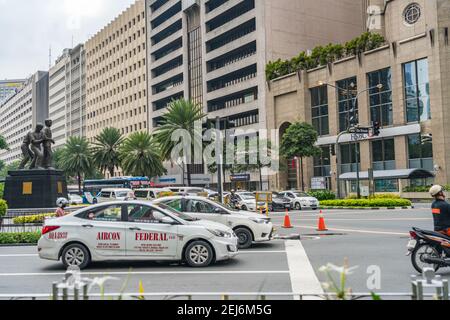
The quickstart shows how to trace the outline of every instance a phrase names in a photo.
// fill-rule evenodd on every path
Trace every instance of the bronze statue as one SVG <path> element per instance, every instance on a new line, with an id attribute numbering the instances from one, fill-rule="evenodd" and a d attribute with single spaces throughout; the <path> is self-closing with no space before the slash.
<path id="1" fill-rule="evenodd" d="M 33 156 L 34 156 L 30 149 L 31 142 L 33 133 L 33 131 L 30 131 L 24 138 L 21 148 L 22 153 L 23 155 L 23 159 L 19 167 L 19 170 L 23 170 L 27 164 L 33 160 Z M 42 130 L 37 128 L 36 128 L 36 130 Z"/>
<path id="2" fill-rule="evenodd" d="M 51 128 L 52 124 L 52 120 L 48 119 L 44 121 L 46 126 L 43 131 L 43 159 L 41 165 L 44 169 L 55 169 L 52 166 L 53 159 L 52 144 L 55 144 L 55 141 L 53 140 Z"/>
<path id="3" fill-rule="evenodd" d="M 44 140 L 43 141 L 44 136 L 43 135 L 42 130 L 44 127 L 42 124 L 38 123 L 34 132 L 32 132 L 30 142 L 31 140 L 31 151 L 33 154 L 33 159 L 31 164 L 30 169 L 43 169 L 42 166 L 43 158 L 44 156 L 41 145 L 42 144 Z"/>

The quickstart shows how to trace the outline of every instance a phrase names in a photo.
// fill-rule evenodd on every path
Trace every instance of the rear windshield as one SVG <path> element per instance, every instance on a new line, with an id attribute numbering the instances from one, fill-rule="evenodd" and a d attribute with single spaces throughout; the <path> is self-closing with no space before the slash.
<path id="1" fill-rule="evenodd" d="M 139 191 L 137 190 L 134 192 L 135 196 L 135 197 L 140 198 L 147 198 L 148 194 L 148 192 L 146 191 Z"/>

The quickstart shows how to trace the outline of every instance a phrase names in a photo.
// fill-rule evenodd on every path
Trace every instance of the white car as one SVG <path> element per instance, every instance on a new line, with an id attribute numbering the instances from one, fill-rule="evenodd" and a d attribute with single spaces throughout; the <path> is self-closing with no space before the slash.
<path id="1" fill-rule="evenodd" d="M 82 205 L 83 203 L 83 198 L 80 196 L 76 194 L 69 194 L 68 196 L 68 200 L 70 205 Z"/>
<path id="2" fill-rule="evenodd" d="M 165 192 L 171 193 L 172 192 L 170 189 L 166 188 L 147 188 L 143 189 L 138 189 L 134 190 L 134 194 L 137 199 L 140 200 L 153 200 L 158 198 L 160 193 Z"/>
<path id="3" fill-rule="evenodd" d="M 235 194 L 235 198 L 237 199 L 237 207 L 242 210 L 247 211 L 252 211 L 254 212 L 259 211 L 260 208 L 265 208 L 266 203 L 262 202 L 258 202 L 258 205 L 256 202 L 256 198 L 254 194 L 250 192 L 239 192 Z"/>
<path id="4" fill-rule="evenodd" d="M 38 243 L 38 253 L 41 259 L 60 261 L 66 266 L 77 266 L 81 269 L 86 268 L 91 262 L 102 261 L 127 261 L 131 260 L 184 261 L 191 267 L 205 267 L 215 262 L 234 258 L 238 253 L 238 239 L 230 227 L 209 221 L 197 221 L 191 217 L 178 212 L 163 204 L 154 205 L 147 201 L 120 201 L 91 206 L 60 218 L 46 220 L 42 231 L 42 235 Z"/>
<path id="5" fill-rule="evenodd" d="M 271 240 L 274 231 L 272 222 L 268 217 L 252 212 L 234 210 L 218 202 L 206 198 L 191 196 L 178 196 L 174 197 L 169 197 L 156 200 L 154 203 L 163 203 L 178 211 L 186 214 L 194 218 L 202 219 L 217 222 L 225 225 L 233 229 L 239 240 L 238 244 L 240 249 L 246 249 L 252 246 L 252 242 L 261 242 Z"/>
<path id="6" fill-rule="evenodd" d="M 307 193 L 299 191 L 286 191 L 278 193 L 290 199 L 293 207 L 296 210 L 301 210 L 306 208 L 310 208 L 314 210 L 317 210 L 320 205 L 320 204 L 319 200 L 315 198 L 308 195 Z"/>
<path id="7" fill-rule="evenodd" d="M 107 189 L 102 189 L 97 198 L 98 203 L 102 203 L 114 201 L 118 201 L 125 200 L 128 196 L 129 194 L 133 192 L 133 190 L 132 189 L 128 189 L 122 188 L 117 189 L 109 188 L 105 188 Z"/>

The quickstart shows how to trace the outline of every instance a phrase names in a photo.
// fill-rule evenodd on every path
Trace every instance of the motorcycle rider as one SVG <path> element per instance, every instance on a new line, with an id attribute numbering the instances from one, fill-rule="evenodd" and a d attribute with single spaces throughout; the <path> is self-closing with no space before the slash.
<path id="1" fill-rule="evenodd" d="M 237 204 L 239 201 L 237 197 L 236 192 L 233 188 L 231 191 L 230 198 L 230 203 L 235 209 L 237 206 Z"/>
<path id="2" fill-rule="evenodd" d="M 65 208 L 69 205 L 69 201 L 65 198 L 58 198 L 56 202 L 57 208 L 55 212 L 57 218 L 58 217 L 62 217 L 66 215 Z"/>
<path id="3" fill-rule="evenodd" d="M 433 185 L 429 191 L 431 195 L 435 200 L 432 204 L 432 211 L 434 222 L 434 227 L 435 231 L 446 235 L 450 237 L 450 204 L 445 200 L 446 198 L 443 187 L 439 185 Z"/>

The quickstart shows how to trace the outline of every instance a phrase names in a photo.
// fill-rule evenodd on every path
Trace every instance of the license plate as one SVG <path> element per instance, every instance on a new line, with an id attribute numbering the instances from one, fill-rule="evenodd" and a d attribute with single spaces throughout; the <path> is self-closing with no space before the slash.
<path id="1" fill-rule="evenodd" d="M 285 208 L 290 208 L 290 204 L 285 204 Z"/>
<path id="2" fill-rule="evenodd" d="M 417 243 L 417 241 L 415 240 L 410 240 L 408 243 L 407 247 L 409 251 L 411 251 L 416 247 Z"/>

